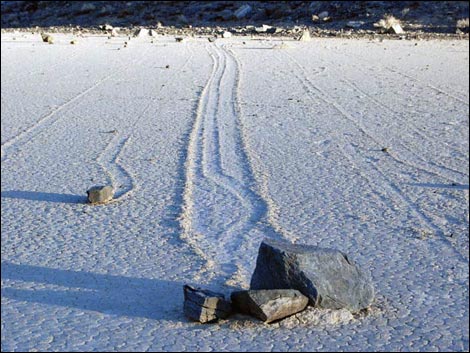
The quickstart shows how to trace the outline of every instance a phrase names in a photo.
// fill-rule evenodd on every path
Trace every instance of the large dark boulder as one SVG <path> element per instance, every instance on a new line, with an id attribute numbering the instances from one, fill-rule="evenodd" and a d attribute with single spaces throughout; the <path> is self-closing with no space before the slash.
<path id="1" fill-rule="evenodd" d="M 370 305 L 374 298 L 374 291 L 370 277 L 342 252 L 335 249 L 320 248 L 316 246 L 295 244 L 265 239 L 260 245 L 256 267 L 251 280 L 250 289 L 296 289 L 309 298 L 309 304 L 315 307 L 334 309 L 346 308 L 354 312 L 358 311 Z"/>

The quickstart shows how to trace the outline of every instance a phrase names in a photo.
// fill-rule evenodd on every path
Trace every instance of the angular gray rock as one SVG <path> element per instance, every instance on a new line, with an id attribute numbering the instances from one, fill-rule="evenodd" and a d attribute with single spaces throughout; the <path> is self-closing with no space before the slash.
<path id="1" fill-rule="evenodd" d="M 88 200 L 89 202 L 94 204 L 99 203 L 104 203 L 109 201 L 113 198 L 114 194 L 114 190 L 112 186 L 94 186 L 87 191 L 88 196 Z"/>
<path id="2" fill-rule="evenodd" d="M 263 24 L 261 27 L 256 27 L 255 30 L 257 33 L 265 33 L 270 29 L 273 27 L 268 25 Z"/>
<path id="3" fill-rule="evenodd" d="M 269 323 L 290 316 L 303 310 L 307 306 L 309 299 L 296 290 L 286 289 L 276 289 L 272 290 L 258 290 L 238 291 L 231 294 L 232 305 L 240 312 L 252 315 L 267 323 Z"/>
<path id="4" fill-rule="evenodd" d="M 316 246 L 295 244 L 265 239 L 260 246 L 255 270 L 251 279 L 250 289 L 296 289 L 308 297 L 312 306 L 321 308 L 336 309 L 346 308 L 354 313 L 370 305 L 374 298 L 374 291 L 370 277 L 367 275 L 342 252 L 334 249 L 321 248 Z"/>
<path id="5" fill-rule="evenodd" d="M 209 290 L 204 290 L 187 285 L 184 285 L 184 312 L 186 316 L 192 320 L 201 322 L 202 323 L 207 323 L 228 317 L 231 313 L 231 306 L 230 302 L 226 301 L 224 295 L 219 293 L 213 292 Z"/>
<path id="6" fill-rule="evenodd" d="M 99 27 L 104 31 L 111 31 L 115 28 L 112 25 L 108 24 L 104 24 Z"/>

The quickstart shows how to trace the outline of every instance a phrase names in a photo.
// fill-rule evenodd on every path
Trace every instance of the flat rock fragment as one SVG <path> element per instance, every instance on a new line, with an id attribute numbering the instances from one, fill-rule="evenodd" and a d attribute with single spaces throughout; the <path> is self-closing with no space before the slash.
<path id="1" fill-rule="evenodd" d="M 183 286 L 184 292 L 184 313 L 189 319 L 203 323 L 207 323 L 226 318 L 231 314 L 231 306 L 230 302 L 226 301 L 223 294 L 197 288 L 187 285 Z"/>
<path id="2" fill-rule="evenodd" d="M 276 289 L 272 290 L 255 290 L 239 291 L 231 293 L 231 299 L 235 308 L 243 313 L 252 315 L 267 323 L 282 319 L 297 313 L 305 309 L 309 301 L 309 299 L 296 290 L 286 289 Z"/>

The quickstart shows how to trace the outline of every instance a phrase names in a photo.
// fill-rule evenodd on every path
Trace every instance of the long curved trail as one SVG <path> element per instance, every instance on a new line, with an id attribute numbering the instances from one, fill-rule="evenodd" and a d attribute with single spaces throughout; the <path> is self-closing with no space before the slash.
<path id="1" fill-rule="evenodd" d="M 421 210 L 419 206 L 414 203 L 399 184 L 395 182 L 381 167 L 370 163 L 365 163 L 358 169 L 363 171 L 369 169 L 367 173 L 360 173 L 374 189 L 374 184 L 373 179 L 386 181 L 381 184 L 381 189 L 387 190 L 388 197 L 392 200 L 396 196 L 424 226 L 429 228 L 442 242 L 445 246 L 449 247 L 455 256 L 464 263 L 468 265 L 468 256 L 452 243 L 452 239 L 446 236 L 444 231 L 432 221 L 432 217 Z M 316 97 L 325 103 L 331 105 L 350 123 L 348 128 L 356 129 L 380 147 L 380 141 L 372 134 L 348 112 L 342 107 L 330 98 L 319 88 L 315 84 L 301 64 L 290 55 L 286 54 L 298 69 L 301 71 L 301 75 L 297 74 L 294 69 L 293 74 L 304 87 L 308 96 L 312 97 Z M 343 138 L 342 153 L 354 165 L 360 165 L 364 158 L 359 152 L 358 145 L 352 141 L 348 134 L 344 134 Z M 421 170 L 420 166 L 404 161 L 398 157 L 391 155 L 394 160 L 400 164 Z M 449 178 L 431 170 L 425 169 L 425 172 L 445 179 Z M 465 177 L 469 178 L 464 172 L 460 172 Z"/>
<path id="2" fill-rule="evenodd" d="M 110 73 L 102 77 L 101 77 L 88 87 L 62 103 L 55 107 L 25 128 L 19 131 L 13 136 L 1 144 L 1 160 L 6 161 L 22 147 L 30 143 L 39 136 L 48 132 L 59 120 L 64 119 L 65 112 L 70 113 L 82 100 L 108 81 L 120 74 L 128 70 L 130 66 L 126 62 L 122 63 Z M 144 60 L 148 51 L 147 47 L 140 59 L 135 64 L 140 65 Z"/>
<path id="3" fill-rule="evenodd" d="M 186 45 L 185 47 L 189 53 L 186 59 L 180 67 L 176 68 L 173 72 L 164 82 L 159 89 L 154 91 L 152 96 L 136 116 L 134 119 L 129 119 L 127 126 L 123 128 L 124 132 L 119 132 L 117 129 L 110 132 L 114 135 L 104 149 L 99 155 L 96 160 L 101 165 L 103 170 L 107 175 L 107 182 L 114 187 L 115 193 L 111 203 L 114 203 L 125 200 L 127 197 L 136 192 L 139 186 L 128 167 L 124 165 L 120 160 L 120 156 L 125 148 L 130 142 L 134 136 L 137 130 L 139 122 L 147 117 L 151 108 L 160 96 L 161 92 L 169 82 L 184 71 L 193 58 L 194 52 Z"/>
<path id="4" fill-rule="evenodd" d="M 247 269 L 242 267 L 252 261 L 254 252 L 264 235 L 282 237 L 267 224 L 261 225 L 268 212 L 267 202 L 257 193 L 246 145 L 244 141 L 239 109 L 237 103 L 239 66 L 233 55 L 223 46 L 209 45 L 207 50 L 213 62 L 213 70 L 200 99 L 193 129 L 191 133 L 186 168 L 186 185 L 184 197 L 185 206 L 182 216 L 182 224 L 185 231 L 183 237 L 206 261 L 197 278 L 215 279 L 230 285 L 240 284 L 243 277 L 246 285 Z"/>

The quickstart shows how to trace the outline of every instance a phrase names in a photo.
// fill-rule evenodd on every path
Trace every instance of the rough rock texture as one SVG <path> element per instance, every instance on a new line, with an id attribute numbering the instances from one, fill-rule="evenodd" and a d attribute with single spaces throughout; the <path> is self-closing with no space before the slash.
<path id="1" fill-rule="evenodd" d="M 254 2 L 243 4 L 237 1 L 131 1 L 1 1 L 1 28 L 41 27 L 78 25 L 88 27 L 109 23 L 114 26 L 154 26 L 160 21 L 166 26 L 216 26 L 252 24 L 258 26 L 264 23 L 275 25 L 312 25 L 312 14 L 321 19 L 314 24 L 323 28 L 341 30 L 349 20 L 364 21 L 364 28 L 372 29 L 372 24 L 388 13 L 402 20 L 404 24 L 404 30 L 409 31 L 409 27 L 427 31 L 455 33 L 457 21 L 468 18 L 469 5 L 467 1 L 305 1 L 278 1 Z"/>
<path id="2" fill-rule="evenodd" d="M 184 291 L 184 312 L 186 316 L 192 320 L 201 322 L 202 323 L 206 323 L 214 321 L 221 318 L 223 319 L 229 316 L 232 310 L 230 302 L 226 301 L 224 295 L 219 293 L 213 292 L 209 290 L 204 290 L 186 285 L 183 287 Z"/>
<path id="3" fill-rule="evenodd" d="M 374 290 L 370 278 L 342 252 L 334 249 L 327 249 L 314 246 L 293 244 L 271 240 L 265 240 L 260 244 L 256 267 L 251 279 L 250 289 L 296 289 L 309 298 L 312 306 L 323 308 L 338 309 L 345 308 L 354 312 L 362 309 L 370 305 L 374 298 Z"/>
<path id="4" fill-rule="evenodd" d="M 104 203 L 109 201 L 113 198 L 114 194 L 114 190 L 112 186 L 94 186 L 87 191 L 88 197 L 88 201 L 91 203 Z"/>
<path id="5" fill-rule="evenodd" d="M 240 312 L 252 315 L 267 323 L 269 323 L 290 316 L 303 310 L 307 306 L 309 299 L 296 290 L 284 289 L 277 289 L 273 290 L 257 290 L 239 291 L 231 293 L 231 299 L 234 305 Z"/>

